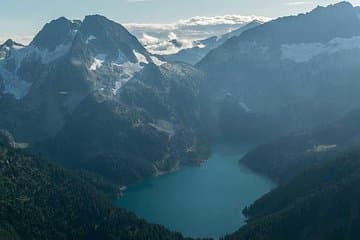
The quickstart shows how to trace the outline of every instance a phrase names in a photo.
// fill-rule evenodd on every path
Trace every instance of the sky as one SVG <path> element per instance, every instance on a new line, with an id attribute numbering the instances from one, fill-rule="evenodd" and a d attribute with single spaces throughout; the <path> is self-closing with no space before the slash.
<path id="1" fill-rule="evenodd" d="M 228 14 L 265 16 L 273 18 L 281 16 L 299 14 L 297 13 L 307 12 L 318 5 L 326 5 L 340 1 L 326 0 L 101 0 L 63 0 L 59 1 L 51 0 L 0 0 L 0 41 L 9 37 L 24 38 L 34 36 L 41 28 L 46 23 L 53 19 L 63 16 L 72 19 L 83 19 L 85 15 L 94 14 L 101 14 L 106 16 L 111 19 L 121 23 L 170 23 L 175 22 L 181 19 L 187 19 L 196 16 L 218 16 Z M 360 5 L 360 0 L 352 0 L 351 3 L 355 5 Z"/>

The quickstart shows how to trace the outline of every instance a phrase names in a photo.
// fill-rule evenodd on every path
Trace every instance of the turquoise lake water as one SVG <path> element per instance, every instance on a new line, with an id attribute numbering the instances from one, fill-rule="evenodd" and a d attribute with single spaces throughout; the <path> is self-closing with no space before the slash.
<path id="1" fill-rule="evenodd" d="M 245 223 L 245 218 L 241 212 L 244 207 L 250 204 L 276 186 L 269 180 L 250 171 L 238 163 L 239 159 L 248 151 L 250 147 L 242 146 L 218 145 L 213 148 L 213 153 L 210 159 L 200 167 L 182 167 L 179 171 L 151 179 L 128 187 L 123 197 L 116 202 L 119 207 L 127 209 L 135 213 L 139 216 L 153 223 L 161 224 L 172 230 L 180 232 L 185 236 L 190 237 L 219 237 L 236 230 Z"/>

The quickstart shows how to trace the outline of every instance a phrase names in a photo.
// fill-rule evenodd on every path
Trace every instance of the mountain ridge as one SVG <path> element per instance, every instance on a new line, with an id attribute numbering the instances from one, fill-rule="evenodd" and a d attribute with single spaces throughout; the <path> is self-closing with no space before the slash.
<path id="1" fill-rule="evenodd" d="M 297 130 L 316 127 L 337 119 L 348 112 L 357 108 L 359 86 L 357 66 L 360 52 L 360 20 L 358 16 L 358 8 L 352 7 L 351 3 L 341 3 L 314 10 L 307 14 L 276 19 L 249 30 L 239 36 L 229 40 L 219 47 L 211 51 L 196 67 L 206 73 L 206 85 L 201 86 L 205 97 L 212 96 L 209 107 L 217 105 L 217 99 L 221 98 L 225 93 L 232 96 L 245 105 L 254 112 L 260 113 L 279 123 L 284 134 Z M 316 31 L 326 22 L 326 28 L 315 35 L 310 33 Z M 350 25 L 345 27 L 344 23 Z"/>
<path id="2" fill-rule="evenodd" d="M 176 53 L 167 55 L 163 55 L 164 58 L 169 61 L 178 61 L 188 63 L 194 65 L 200 61 L 212 50 L 222 45 L 226 41 L 231 38 L 237 36 L 250 29 L 258 26 L 264 23 L 258 20 L 254 20 L 245 25 L 233 31 L 224 34 L 220 36 L 214 36 L 201 40 L 197 41 L 197 46 L 191 48 L 183 49 Z"/>

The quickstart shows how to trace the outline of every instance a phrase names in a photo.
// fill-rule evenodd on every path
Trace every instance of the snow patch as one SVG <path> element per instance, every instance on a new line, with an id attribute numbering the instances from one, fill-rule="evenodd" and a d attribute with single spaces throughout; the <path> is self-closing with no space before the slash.
<path id="1" fill-rule="evenodd" d="M 114 88 L 112 90 L 113 94 L 116 95 L 119 89 L 128 81 L 138 72 L 143 68 L 140 64 L 141 63 L 124 62 L 126 63 L 120 64 L 113 63 L 113 67 L 116 67 L 121 74 L 120 76 L 120 80 L 116 81 L 115 84 Z"/>
<path id="2" fill-rule="evenodd" d="M 165 120 L 158 120 L 154 123 L 149 123 L 149 125 L 158 131 L 164 133 L 168 135 L 169 139 L 170 139 L 174 136 L 176 132 L 175 131 L 174 125 L 170 122 Z"/>
<path id="3" fill-rule="evenodd" d="M 136 59 L 130 60 L 125 53 L 118 49 L 118 54 L 116 58 L 112 61 L 106 54 L 98 54 L 93 58 L 93 62 L 89 68 L 91 71 L 95 71 L 102 67 L 108 71 L 112 72 L 112 75 L 116 80 L 111 84 L 110 89 L 106 88 L 108 85 L 105 86 L 106 89 L 110 90 L 113 95 L 117 95 L 118 91 L 124 86 L 124 84 L 134 77 L 134 75 L 142 70 L 145 64 L 149 64 L 150 59 L 149 57 L 149 61 L 146 56 L 139 52 L 135 50 L 132 51 Z M 104 91 L 104 86 L 101 86 L 103 90 L 100 89 L 100 91 Z"/>
<path id="4" fill-rule="evenodd" d="M 106 59 L 107 55 L 103 54 L 98 54 L 94 59 L 92 64 L 91 65 L 89 69 L 92 71 L 96 71 L 99 68 L 101 68 Z"/>
<path id="5" fill-rule="evenodd" d="M 119 49 L 119 54 L 117 59 L 116 61 L 112 63 L 112 65 L 120 74 L 120 78 L 119 80 L 115 82 L 115 85 L 112 90 L 113 94 L 116 95 L 120 88 L 135 75 L 135 74 L 143 69 L 143 64 L 147 64 L 149 63 L 145 56 L 135 50 L 133 50 L 133 52 L 137 60 L 137 62 L 136 63 L 130 62 L 126 56 Z"/>
<path id="6" fill-rule="evenodd" d="M 95 40 L 96 40 L 96 37 L 93 35 L 91 35 L 87 38 L 86 43 L 87 44 L 91 43 L 90 42 L 90 41 Z"/>
<path id="7" fill-rule="evenodd" d="M 21 80 L 17 75 L 12 73 L 8 71 L 0 65 L 0 74 L 3 80 L 4 88 L 4 89 L 3 93 L 13 95 L 16 100 L 19 100 L 25 97 L 29 91 L 32 84 L 28 82 Z"/>
<path id="8" fill-rule="evenodd" d="M 36 50 L 35 50 L 41 57 L 41 62 L 44 64 L 48 64 L 54 61 L 68 53 L 71 47 L 71 44 L 60 44 L 62 45 L 58 45 L 53 51 L 49 52 L 48 50 L 44 50 L 42 51 L 36 48 Z"/>
<path id="9" fill-rule="evenodd" d="M 12 47 L 13 49 L 18 50 L 25 48 L 25 46 L 14 44 Z M 8 46 L 7 48 L 9 49 Z"/>
<path id="10" fill-rule="evenodd" d="M 166 63 L 165 61 L 161 61 L 161 60 L 154 56 L 150 56 L 151 59 L 155 65 L 160 66 Z"/>
<path id="11" fill-rule="evenodd" d="M 9 52 L 5 49 L 1 49 L 0 52 L 0 61 L 5 59 L 7 56 L 7 52 Z"/>
<path id="12" fill-rule="evenodd" d="M 243 102 L 239 102 L 239 104 L 243 109 L 245 112 L 251 112 L 251 109 Z"/>
<path id="13" fill-rule="evenodd" d="M 308 149 L 307 152 L 315 152 L 317 153 L 322 152 L 326 152 L 331 150 L 337 148 L 337 145 L 335 144 L 331 145 L 315 145 L 312 149 Z"/>
<path id="14" fill-rule="evenodd" d="M 22 64 L 25 59 L 32 57 L 35 59 L 40 59 L 41 64 L 48 64 L 52 62 L 65 55 L 70 49 L 71 45 L 69 44 L 67 45 L 61 44 L 52 51 L 46 50 L 41 50 L 36 47 L 32 46 L 26 47 L 14 45 L 11 49 L 6 49 L 10 51 L 10 55 L 8 57 L 4 56 L 0 59 L 0 74 L 3 80 L 4 88 L 3 93 L 13 95 L 15 99 L 19 100 L 25 97 L 29 91 L 32 84 L 26 81 L 22 80 L 18 74 L 18 70 L 20 69 Z M 11 71 L 6 69 L 4 65 L 5 61 L 13 61 L 15 65 L 15 69 Z"/>
<path id="15" fill-rule="evenodd" d="M 32 46 L 26 47 L 22 47 L 12 48 L 11 50 L 11 54 L 9 58 L 9 60 L 14 59 L 14 60 L 16 64 L 16 70 L 20 68 L 23 61 L 25 59 L 32 56 L 41 58 L 40 59 L 42 64 L 48 64 L 67 54 L 71 47 L 71 43 L 66 45 L 62 44 L 58 46 L 52 51 L 47 50 L 41 50 L 36 47 Z"/>
<path id="16" fill-rule="evenodd" d="M 199 48 L 205 48 L 207 46 L 205 44 L 201 43 L 200 44 L 196 46 Z"/>
<path id="17" fill-rule="evenodd" d="M 326 54 L 330 55 L 341 51 L 355 49 L 360 48 L 360 36 L 349 38 L 337 38 L 333 39 L 326 44 L 318 43 L 304 43 L 287 45 L 285 44 L 281 46 L 281 50 L 282 54 L 281 59 L 287 59 L 293 61 L 297 63 L 302 63 L 310 61 L 313 58 L 320 55 Z"/>
<path id="18" fill-rule="evenodd" d="M 134 55 L 136 56 L 137 60 L 139 63 L 143 63 L 148 64 L 148 61 L 144 55 L 140 53 L 135 50 L 133 50 Z"/>

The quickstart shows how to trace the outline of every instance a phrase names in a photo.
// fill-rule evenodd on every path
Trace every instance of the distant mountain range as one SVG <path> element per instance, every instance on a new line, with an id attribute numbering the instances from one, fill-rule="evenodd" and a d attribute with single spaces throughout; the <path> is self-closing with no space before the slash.
<path id="1" fill-rule="evenodd" d="M 191 48 L 187 48 L 183 49 L 176 53 L 167 55 L 163 55 L 164 58 L 169 61 L 181 62 L 185 62 L 194 65 L 200 61 L 204 57 L 212 50 L 220 46 L 230 39 L 230 38 L 238 36 L 245 31 L 258 26 L 262 24 L 263 22 L 255 20 L 235 30 L 227 33 L 220 36 L 215 36 L 202 40 L 195 41 L 195 46 Z M 173 43 L 176 44 L 176 42 Z"/>

